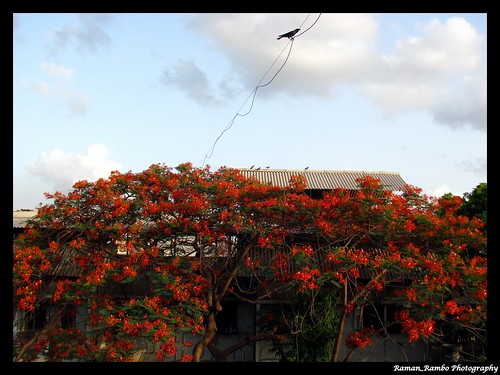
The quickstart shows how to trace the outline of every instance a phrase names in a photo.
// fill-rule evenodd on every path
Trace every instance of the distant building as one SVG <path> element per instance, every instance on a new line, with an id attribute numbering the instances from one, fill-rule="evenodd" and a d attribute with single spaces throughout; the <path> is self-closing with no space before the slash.
<path id="1" fill-rule="evenodd" d="M 24 229 L 28 220 L 37 215 L 37 211 L 35 208 L 34 210 L 28 209 L 19 209 L 21 210 L 17 210 L 13 211 L 13 232 L 15 237 L 17 237 Z"/>

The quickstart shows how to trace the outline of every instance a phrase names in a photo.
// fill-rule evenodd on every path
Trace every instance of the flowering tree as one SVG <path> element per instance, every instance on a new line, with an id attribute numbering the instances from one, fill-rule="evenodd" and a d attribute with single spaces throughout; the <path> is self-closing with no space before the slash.
<path id="1" fill-rule="evenodd" d="M 383 191 L 377 180 L 367 178 L 362 183 L 360 190 L 354 194 L 340 190 L 325 195 L 321 203 L 322 209 L 316 222 L 325 244 L 326 262 L 321 281 L 332 281 L 343 288 L 343 313 L 339 323 L 332 360 L 338 360 L 345 319 L 355 309 L 361 310 L 381 295 L 400 306 L 400 310 L 395 313 L 392 324 L 399 322 L 411 343 L 419 338 L 447 342 L 451 337 L 445 337 L 442 327 L 454 324 L 453 332 L 465 331 L 472 335 L 476 341 L 485 345 L 486 297 L 486 239 L 482 231 L 483 223 L 475 218 L 470 219 L 457 215 L 462 200 L 458 197 L 432 198 L 420 195 L 421 190 L 408 186 L 404 195 L 398 195 L 388 191 Z M 346 337 L 346 345 L 354 349 L 368 345 L 375 330 L 371 327 L 366 327 L 361 330 L 352 332 Z M 386 331 L 387 327 L 382 323 L 380 330 Z"/>
<path id="2" fill-rule="evenodd" d="M 338 191 L 324 196 L 322 213 L 318 221 L 326 239 L 344 242 L 338 246 L 329 246 L 328 260 L 339 283 L 344 285 L 344 317 L 356 308 L 361 309 L 384 292 L 386 298 L 398 303 L 401 308 L 393 318 L 400 323 L 410 342 L 422 338 L 434 340 L 447 340 L 438 329 L 445 323 L 453 322 L 474 335 L 477 340 L 485 344 L 486 298 L 486 239 L 482 231 L 483 223 L 477 218 L 470 219 L 456 214 L 460 209 L 461 200 L 458 196 L 450 199 L 431 198 L 421 195 L 421 190 L 408 185 L 405 195 L 398 195 L 388 191 L 382 191 L 378 181 L 368 178 L 363 181 L 360 191 L 353 196 Z M 366 346 L 373 329 L 367 326 L 364 331 L 354 333 L 348 337 L 348 344 L 353 348 Z M 361 267 L 370 278 L 361 283 L 360 273 Z M 331 359 L 338 360 L 340 339 Z M 339 328 L 339 336 L 343 330 L 341 318 Z M 382 325 L 382 331 L 388 328 Z"/>
<path id="3" fill-rule="evenodd" d="M 222 168 L 212 173 L 208 168 L 198 169 L 186 162 L 174 170 L 163 165 L 154 165 L 140 173 L 114 173 L 93 183 L 80 180 L 66 196 L 58 192 L 49 196 L 55 202 L 41 208 L 14 245 L 14 309 L 26 313 L 26 329 L 16 335 L 15 359 L 29 361 L 42 354 L 50 360 L 124 361 L 149 360 L 144 353 L 151 353 L 160 361 L 176 355 L 183 361 L 200 361 L 207 348 L 217 360 L 224 360 L 230 351 L 257 340 L 281 338 L 295 334 L 295 329 L 247 338 L 240 344 L 223 351 L 214 345 L 217 332 L 216 315 L 222 311 L 221 300 L 229 295 L 250 302 L 278 295 L 290 295 L 293 302 L 300 295 L 318 296 L 307 300 L 310 306 L 326 295 L 332 300 L 341 300 L 337 325 L 331 330 L 338 335 L 333 342 L 331 360 L 337 360 L 346 317 L 356 308 L 361 308 L 402 278 L 412 281 L 399 287 L 393 297 L 403 307 L 397 316 L 410 339 L 437 337 L 438 323 L 451 322 L 476 333 L 484 326 L 486 289 L 485 239 L 481 231 L 481 221 L 455 215 L 460 205 L 460 198 L 432 201 L 410 187 L 403 197 L 384 190 L 376 180 L 364 179 L 356 195 L 341 189 L 314 200 L 304 194 L 305 180 L 293 179 L 286 189 L 244 178 L 237 170 Z M 347 336 L 346 344 L 354 348 L 368 344 L 373 331 L 369 329 Z M 241 275 L 253 276 L 253 291 L 238 289 L 236 279 Z M 360 277 L 361 268 L 371 276 L 367 281 Z"/>
<path id="4" fill-rule="evenodd" d="M 327 297 L 335 294 L 341 299 L 337 327 L 330 327 L 331 339 L 321 345 L 322 349 L 332 344 L 331 361 L 338 361 L 342 342 L 350 349 L 344 361 L 357 349 L 370 345 L 374 334 L 382 332 L 389 336 L 388 325 L 400 324 L 410 343 L 422 338 L 431 342 L 450 343 L 470 341 L 476 343 L 476 354 L 466 359 L 483 359 L 486 352 L 486 294 L 487 287 L 486 240 L 483 221 L 474 217 L 470 218 L 459 215 L 462 201 L 460 197 L 448 196 L 433 198 L 422 195 L 420 189 L 409 186 L 402 195 L 383 189 L 378 180 L 368 177 L 360 181 L 360 189 L 355 192 L 339 189 L 325 194 L 319 202 L 320 209 L 315 219 L 316 229 L 310 242 L 316 244 L 314 249 L 309 245 L 293 247 L 291 251 L 281 253 L 279 270 L 282 282 L 287 283 L 301 293 L 313 291 L 314 298 L 310 298 L 310 303 L 318 305 L 325 300 L 324 289 L 328 290 Z M 381 297 L 399 307 L 387 323 L 380 315 L 378 328 L 367 326 L 351 332 L 344 332 L 346 318 L 355 311 L 360 313 Z M 309 327 L 294 325 L 300 313 L 286 319 L 289 330 L 299 336 L 305 335 Z M 293 263 L 298 267 L 295 273 L 289 273 L 287 268 L 281 265 Z M 303 359 L 313 354 L 318 359 L 322 354 L 318 351 L 314 353 L 303 353 Z M 299 350 L 292 350 L 294 360 Z M 278 347 L 283 348 L 283 344 L 278 342 Z"/>
<path id="5" fill-rule="evenodd" d="M 221 300 L 226 294 L 235 292 L 231 283 L 239 267 L 247 261 L 247 254 L 251 247 L 266 249 L 282 242 L 288 231 L 301 231 L 308 222 L 307 196 L 299 193 L 303 187 L 302 182 L 293 183 L 285 190 L 252 180 L 247 180 L 236 171 L 223 168 L 213 174 L 207 169 L 195 169 L 189 164 L 182 164 L 174 171 L 166 166 L 154 165 L 141 173 L 113 173 L 109 179 L 101 179 L 94 183 L 83 181 L 76 183 L 68 195 L 57 193 L 49 196 L 55 203 L 40 208 L 38 214 L 15 244 L 14 282 L 17 308 L 34 314 L 43 303 L 51 307 L 50 319 L 39 331 L 19 342 L 18 359 L 30 359 L 42 352 L 51 359 L 80 358 L 84 360 L 101 361 L 134 360 L 134 353 L 153 349 L 159 361 L 176 353 L 180 341 L 186 347 L 193 343 L 182 341 L 182 332 L 204 333 L 191 352 L 184 355 L 181 360 L 200 360 L 206 347 L 212 342 L 217 330 L 215 316 L 222 309 Z M 79 314 L 80 326 L 62 327 L 58 323 L 62 314 L 74 314 L 79 306 L 88 307 L 88 315 Z M 131 286 L 144 290 L 142 299 L 129 291 Z"/>

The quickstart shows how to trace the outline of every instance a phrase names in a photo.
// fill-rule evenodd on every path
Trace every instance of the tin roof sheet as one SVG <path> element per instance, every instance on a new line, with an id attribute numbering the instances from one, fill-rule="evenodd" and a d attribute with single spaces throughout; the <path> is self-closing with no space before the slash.
<path id="1" fill-rule="evenodd" d="M 359 186 L 356 180 L 366 176 L 370 176 L 379 179 L 384 189 L 395 191 L 403 191 L 406 184 L 398 172 L 368 171 L 332 170 L 299 170 L 277 169 L 259 169 L 245 168 L 240 170 L 245 177 L 254 177 L 262 182 L 284 187 L 288 185 L 292 175 L 301 175 L 305 177 L 308 189 L 321 190 L 329 190 L 339 188 L 344 188 L 350 190 L 358 190 Z"/>

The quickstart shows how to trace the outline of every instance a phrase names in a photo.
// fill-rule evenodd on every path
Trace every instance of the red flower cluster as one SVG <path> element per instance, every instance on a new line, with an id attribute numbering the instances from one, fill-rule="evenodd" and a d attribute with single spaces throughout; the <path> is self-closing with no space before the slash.
<path id="1" fill-rule="evenodd" d="M 370 345 L 372 341 L 372 337 L 375 331 L 374 327 L 367 327 L 362 330 L 353 332 L 348 335 L 345 340 L 346 346 L 352 349 L 360 348 L 361 349 L 368 345 Z"/>
<path id="2" fill-rule="evenodd" d="M 426 338 L 430 336 L 434 331 L 435 321 L 431 319 L 427 319 L 422 321 L 416 321 L 410 318 L 409 314 L 407 310 L 401 310 L 395 313 L 395 319 L 401 322 L 404 331 L 408 334 L 410 343 L 418 340 L 421 336 Z"/>
<path id="3" fill-rule="evenodd" d="M 309 267 L 305 267 L 303 271 L 298 271 L 291 277 L 295 280 L 299 282 L 299 291 L 303 292 L 307 290 L 318 289 L 319 287 L 316 281 L 316 277 L 320 276 L 321 272 L 317 269 L 309 269 Z"/>
<path id="4" fill-rule="evenodd" d="M 263 297 L 275 291 L 317 291 L 324 288 L 344 300 L 344 317 L 368 301 L 372 301 L 388 288 L 407 280 L 413 281 L 395 294 L 408 309 L 397 314 L 410 341 L 433 334 L 434 321 L 429 316 L 455 320 L 463 324 L 484 323 L 487 291 L 486 242 L 479 219 L 470 220 L 457 214 L 460 199 L 431 200 L 409 185 L 403 195 L 398 195 L 384 189 L 378 180 L 369 177 L 358 180 L 359 190 L 355 192 L 339 189 L 326 193 L 318 201 L 304 194 L 305 179 L 295 176 L 286 189 L 246 178 L 236 170 L 225 168 L 210 173 L 209 167 L 197 169 L 187 162 L 174 169 L 156 163 L 141 173 L 112 173 L 110 177 L 93 182 L 79 181 L 67 195 L 58 192 L 46 195 L 55 202 L 39 208 L 37 217 L 16 241 L 14 248 L 14 275 L 15 305 L 18 310 L 33 310 L 52 295 L 50 302 L 55 309 L 87 301 L 86 329 L 63 328 L 41 340 L 34 340 L 33 353 L 51 347 L 50 359 L 75 357 L 95 361 L 128 361 L 144 341 L 158 342 L 158 360 L 177 355 L 177 348 L 182 347 L 181 361 L 200 360 L 198 351 L 187 355 L 181 331 L 196 334 L 215 329 L 205 319 L 209 311 L 216 311 L 223 297 L 232 292 L 237 273 L 243 268 L 254 272 Z M 350 334 L 345 343 L 351 348 L 362 348 L 369 344 L 373 329 L 367 329 Z M 469 301 L 464 306 L 454 301 Z"/>

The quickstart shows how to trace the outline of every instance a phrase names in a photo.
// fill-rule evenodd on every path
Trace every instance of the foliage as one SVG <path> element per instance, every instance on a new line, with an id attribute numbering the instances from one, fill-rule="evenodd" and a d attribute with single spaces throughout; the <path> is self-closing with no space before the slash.
<path id="1" fill-rule="evenodd" d="M 274 350 L 281 362 L 329 362 L 333 348 L 339 316 L 337 308 L 338 300 L 338 295 L 328 288 L 323 288 L 319 290 L 310 290 L 298 294 L 288 305 L 284 305 L 280 311 L 272 315 L 273 319 L 266 318 L 266 326 L 274 326 L 278 333 L 285 335 L 285 339 L 274 340 Z"/>
<path id="2" fill-rule="evenodd" d="M 304 194 L 305 180 L 293 177 L 288 187 L 282 188 L 246 178 L 236 170 L 225 168 L 212 172 L 209 168 L 197 169 L 187 162 L 174 169 L 156 164 L 141 173 L 112 173 L 110 177 L 93 182 L 79 181 L 66 196 L 59 192 L 47 196 L 55 201 L 41 208 L 14 245 L 14 309 L 30 317 L 22 333 L 16 335 L 15 350 L 16 360 L 29 361 L 41 355 L 50 360 L 117 361 L 156 360 L 200 361 L 207 348 L 217 360 L 225 360 L 228 352 L 216 348 L 216 314 L 222 310 L 221 300 L 229 296 L 251 303 L 273 298 L 288 303 L 290 314 L 284 315 L 288 324 L 279 326 L 282 331 L 253 338 L 275 340 L 284 360 L 305 361 L 339 360 L 339 346 L 344 336 L 350 349 L 356 350 L 368 345 L 374 332 L 371 328 L 345 335 L 344 326 L 347 315 L 383 296 L 402 307 L 395 316 L 410 342 L 420 339 L 445 341 L 444 328 L 454 324 L 466 330 L 485 345 L 483 332 L 486 322 L 486 239 L 482 219 L 459 215 L 462 199 L 458 197 L 435 199 L 422 195 L 419 189 L 408 186 L 403 194 L 385 190 L 378 181 L 369 177 L 359 180 L 359 191 L 333 190 L 317 201 Z M 318 338 L 311 346 L 311 337 Z"/>
<path id="3" fill-rule="evenodd" d="M 487 183 L 484 182 L 477 185 L 475 189 L 472 192 L 464 194 L 461 209 L 459 212 L 462 215 L 467 216 L 470 220 L 474 216 L 482 220 L 485 226 L 484 230 L 486 234 L 487 220 Z"/>

